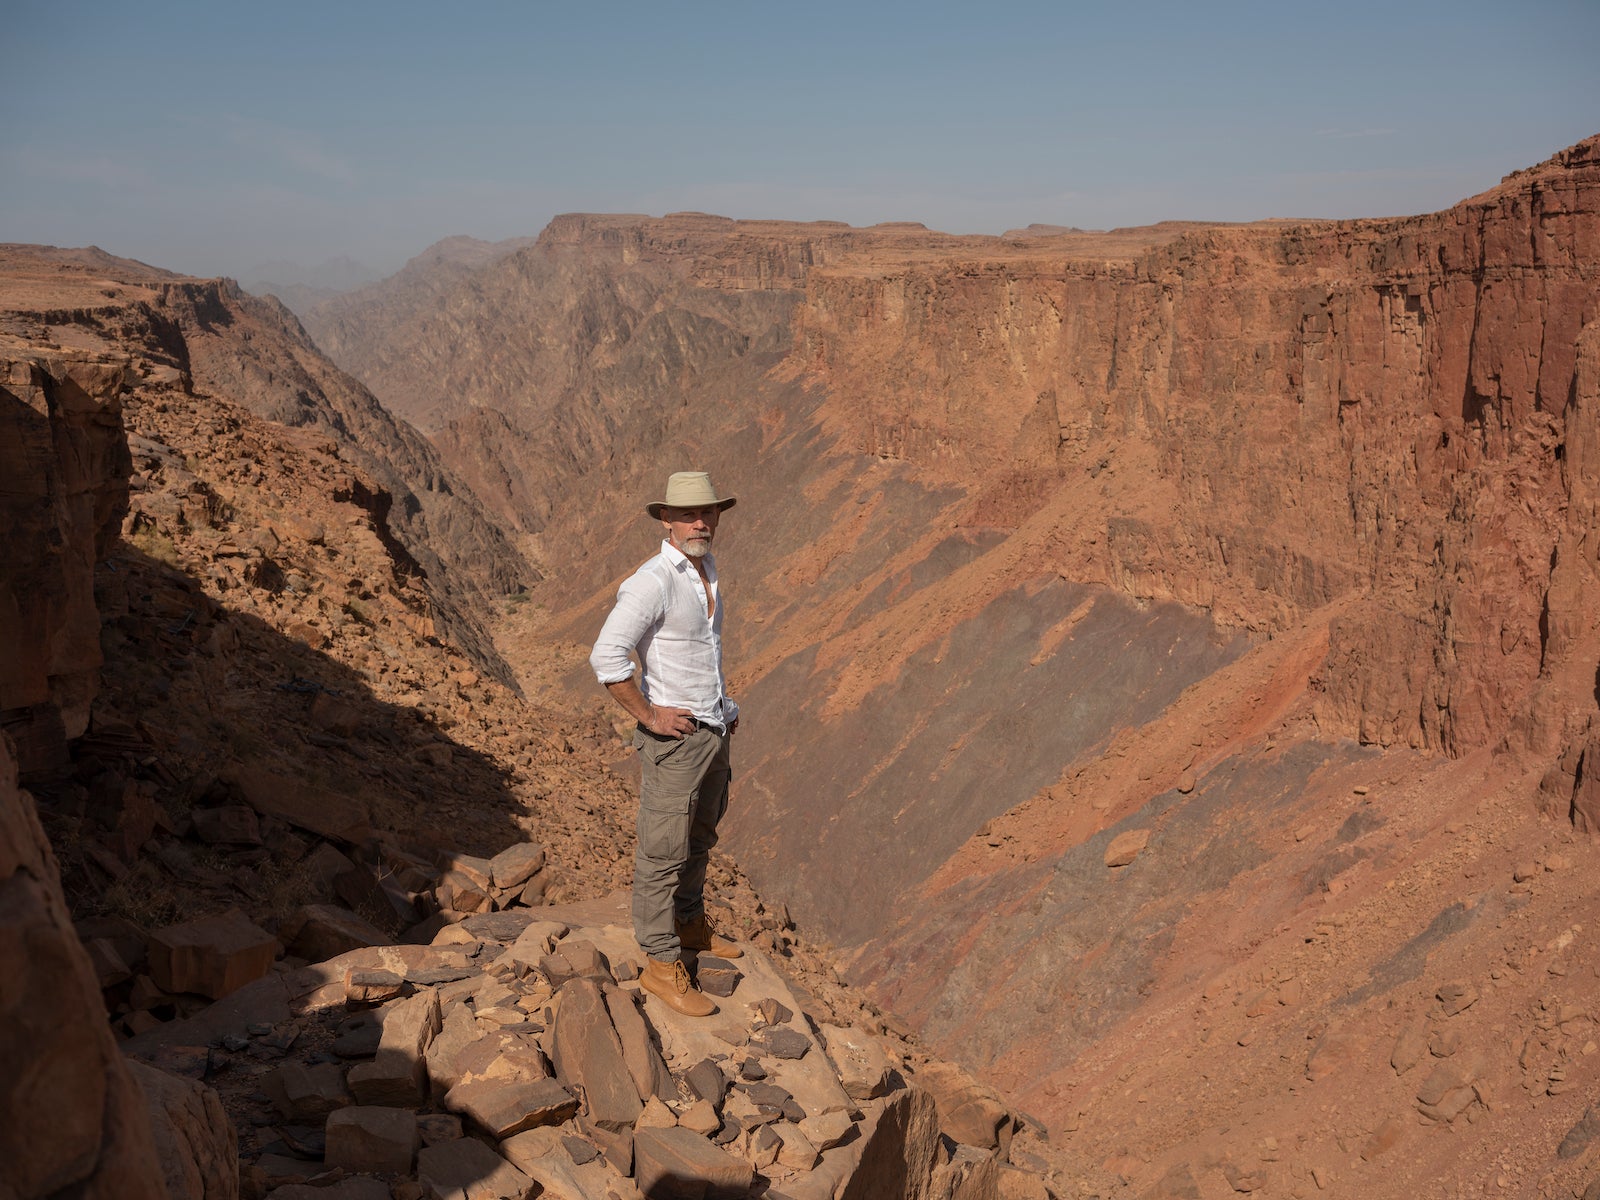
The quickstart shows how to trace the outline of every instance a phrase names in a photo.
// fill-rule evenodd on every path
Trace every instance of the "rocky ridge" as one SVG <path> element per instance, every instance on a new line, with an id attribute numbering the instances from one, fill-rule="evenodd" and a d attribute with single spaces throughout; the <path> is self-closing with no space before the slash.
<path id="1" fill-rule="evenodd" d="M 510 677 L 475 616 L 496 597 L 518 592 L 534 574 L 469 492 L 444 468 L 432 446 L 407 425 L 392 418 L 359 383 L 333 368 L 311 343 L 293 316 L 275 300 L 251 297 L 228 280 L 193 280 L 93 251 L 0 245 L 0 266 L 9 282 L 5 330 L 28 346 L 61 348 L 85 354 L 118 354 L 125 345 L 137 348 L 136 369 L 146 377 L 183 378 L 202 394 L 225 396 L 262 417 L 290 426 L 316 429 L 342 446 L 344 452 L 376 485 L 387 506 L 375 526 L 403 546 L 415 572 L 431 576 L 435 614 L 444 630 L 487 671 L 508 682 Z"/>

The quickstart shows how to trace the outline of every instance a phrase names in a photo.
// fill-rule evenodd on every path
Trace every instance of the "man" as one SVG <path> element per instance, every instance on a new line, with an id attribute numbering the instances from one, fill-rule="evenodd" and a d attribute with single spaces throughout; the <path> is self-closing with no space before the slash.
<path id="1" fill-rule="evenodd" d="M 717 826 L 726 808 L 730 778 L 729 740 L 738 723 L 739 708 L 727 695 L 721 655 L 723 604 L 711 548 L 722 513 L 737 503 L 733 496 L 719 498 L 707 472 L 678 472 L 669 477 L 664 500 L 645 506 L 665 532 L 661 550 L 622 584 L 589 659 L 598 679 L 638 724 L 632 743 L 641 753 L 641 786 L 631 912 L 637 941 L 648 958 L 640 985 L 685 1016 L 715 1014 L 717 1006 L 700 991 L 682 960 L 685 951 L 737 958 L 743 951 L 712 932 L 704 914 L 704 887 L 709 851 L 717 842 Z M 630 653 L 637 653 L 641 670 L 636 683 Z"/>

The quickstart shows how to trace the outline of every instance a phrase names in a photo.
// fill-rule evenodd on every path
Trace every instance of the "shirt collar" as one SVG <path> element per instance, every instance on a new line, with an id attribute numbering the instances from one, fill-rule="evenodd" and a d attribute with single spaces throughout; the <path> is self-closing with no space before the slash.
<path id="1" fill-rule="evenodd" d="M 667 539 L 663 539 L 661 545 L 661 552 L 664 558 L 680 571 L 692 569 L 690 559 Z M 706 566 L 707 576 L 714 583 L 717 577 L 714 556 L 708 553 L 702 560 Z"/>

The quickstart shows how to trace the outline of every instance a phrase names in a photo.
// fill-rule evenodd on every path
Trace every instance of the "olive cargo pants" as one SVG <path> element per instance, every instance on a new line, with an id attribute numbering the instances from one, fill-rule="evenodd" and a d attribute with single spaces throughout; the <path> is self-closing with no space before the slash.
<path id="1" fill-rule="evenodd" d="M 660 961 L 676 961 L 681 951 L 674 921 L 689 922 L 702 915 L 709 850 L 717 843 L 717 826 L 727 807 L 731 772 L 728 735 L 703 725 L 681 738 L 664 737 L 639 728 L 633 742 L 640 752 L 641 784 L 637 823 L 637 841 L 631 910 L 636 940 L 646 955 Z"/>

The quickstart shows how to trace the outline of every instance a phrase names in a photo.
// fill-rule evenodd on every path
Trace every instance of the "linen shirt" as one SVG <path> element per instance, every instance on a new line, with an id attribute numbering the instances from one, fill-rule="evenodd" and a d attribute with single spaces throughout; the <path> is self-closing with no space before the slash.
<path id="1" fill-rule="evenodd" d="M 711 596 L 717 598 L 713 617 L 707 620 L 708 592 L 691 560 L 665 539 L 659 552 L 620 585 L 617 601 L 606 620 L 590 655 L 590 664 L 602 685 L 622 681 L 633 676 L 630 652 L 637 652 L 641 670 L 640 690 L 651 704 L 687 709 L 696 719 L 725 728 L 738 718 L 738 706 L 727 696 L 722 664 L 721 632 L 724 609 L 713 556 L 703 558 Z"/>

